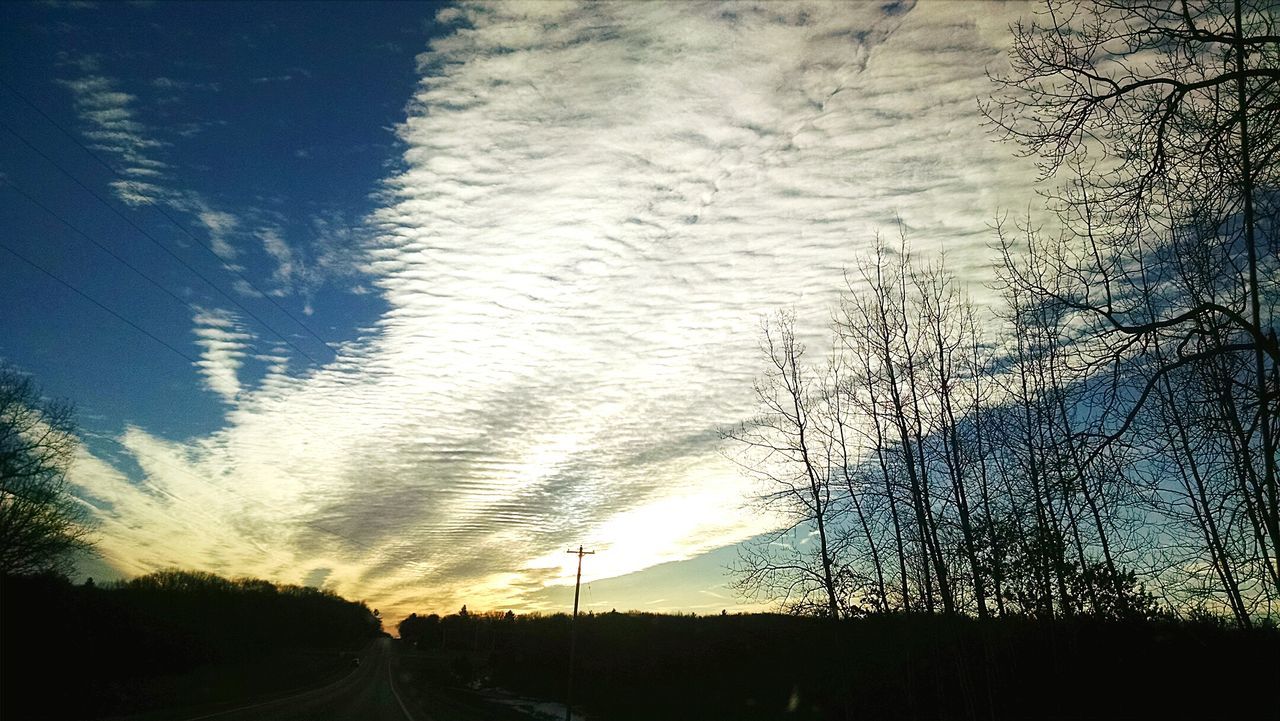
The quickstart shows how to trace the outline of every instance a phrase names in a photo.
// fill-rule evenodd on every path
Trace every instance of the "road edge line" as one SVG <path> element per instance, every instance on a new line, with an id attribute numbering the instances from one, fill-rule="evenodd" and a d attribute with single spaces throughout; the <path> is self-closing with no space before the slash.
<path id="1" fill-rule="evenodd" d="M 416 721 L 413 715 L 410 713 L 396 689 L 394 677 L 391 667 L 393 665 L 389 662 L 387 665 L 389 684 L 393 695 L 400 707 L 405 717 L 409 721 Z"/>

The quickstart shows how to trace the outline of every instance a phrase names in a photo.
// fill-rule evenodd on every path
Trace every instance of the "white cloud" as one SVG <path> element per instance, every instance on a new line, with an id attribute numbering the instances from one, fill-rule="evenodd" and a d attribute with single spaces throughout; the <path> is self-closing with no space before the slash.
<path id="1" fill-rule="evenodd" d="M 236 215 L 214 207 L 197 192 L 180 186 L 174 179 L 172 166 L 155 156 L 172 145 L 169 141 L 159 139 L 157 132 L 137 118 L 138 96 L 118 90 L 118 80 L 94 73 L 77 79 L 60 81 L 72 92 L 74 104 L 84 127 L 82 133 L 91 148 L 106 155 L 105 160 L 122 176 L 107 183 L 118 198 L 131 206 L 154 204 L 192 215 L 207 232 L 207 241 L 213 252 L 227 263 L 239 254 L 232 240 L 242 224 Z M 155 88 L 171 90 L 186 87 L 207 91 L 217 91 L 215 84 L 192 84 L 161 77 L 150 83 Z M 213 120 L 199 123 L 188 123 L 170 130 L 178 137 L 189 137 L 222 121 Z M 97 69 L 101 61 L 95 58 L 88 65 Z"/>
<path id="2" fill-rule="evenodd" d="M 229 241 L 229 236 L 238 229 L 239 221 L 237 217 L 227 212 L 212 209 L 203 204 L 198 204 L 202 206 L 196 214 L 201 224 L 206 228 L 211 248 L 216 255 L 225 261 L 229 261 L 235 258 L 238 253 L 236 248 Z"/>
<path id="3" fill-rule="evenodd" d="M 309 307 L 312 294 L 327 282 L 351 279 L 363 274 L 363 253 L 361 249 L 362 235 L 349 226 L 337 215 L 311 217 L 310 224 L 313 237 L 308 245 L 289 243 L 282 228 L 274 226 L 260 227 L 255 233 L 266 255 L 274 265 L 271 276 L 275 296 L 301 294 Z"/>
<path id="4" fill-rule="evenodd" d="M 197 363 L 197 367 L 202 376 L 206 387 L 221 396 L 226 403 L 235 403 L 242 389 L 238 374 L 247 353 L 247 345 L 253 338 L 246 332 L 231 313 L 218 310 L 204 310 L 194 317 L 196 343 L 201 349 L 200 359 Z"/>
<path id="5" fill-rule="evenodd" d="M 264 250 L 276 262 L 276 268 L 273 273 L 273 280 L 280 285 L 288 286 L 301 269 L 297 266 L 293 249 L 286 242 L 278 228 L 264 228 L 257 231 L 256 235 L 263 245 Z"/>
<path id="6" fill-rule="evenodd" d="M 333 214 L 310 218 L 315 239 L 310 248 L 289 243 L 281 226 L 267 224 L 255 231 L 249 229 L 276 214 L 251 207 L 233 213 L 217 206 L 200 193 L 177 182 L 175 169 L 156 156 L 172 146 L 171 142 L 157 139 L 158 133 L 138 119 L 139 97 L 119 90 L 119 81 L 100 74 L 100 58 L 65 59 L 63 64 L 93 68 L 90 75 L 60 82 L 71 91 L 77 112 L 83 124 L 82 134 L 93 150 L 100 152 L 121 176 L 107 183 L 117 197 L 130 206 L 153 205 L 177 211 L 193 220 L 191 227 L 204 229 L 197 237 L 238 276 L 232 287 L 244 297 L 304 295 L 304 314 L 310 315 L 312 295 L 326 282 L 358 276 L 363 270 L 363 256 L 358 247 L 362 236 Z M 273 265 L 269 289 L 265 280 L 247 280 L 243 243 L 256 241 Z M 147 85 L 152 90 L 218 92 L 217 83 L 195 83 L 158 76 Z M 186 139 L 227 122 L 218 118 L 167 126 L 168 137 Z M 309 78 L 309 70 L 291 67 L 290 71 Z"/>
<path id="7" fill-rule="evenodd" d="M 443 10 L 438 18 L 456 28 L 419 57 L 423 77 L 402 127 L 403 170 L 386 181 L 386 205 L 368 220 L 372 238 L 357 262 L 390 307 L 370 332 L 343 346 L 332 364 L 290 376 L 281 355 L 267 381 L 250 388 L 236 381 L 238 330 L 207 322 L 205 382 L 232 402 L 227 426 L 172 461 L 259 505 L 209 501 L 204 507 L 248 538 L 267 538 L 283 559 L 265 559 L 234 569 L 295 580 L 319 567 L 339 592 L 371 600 L 391 616 L 412 610 L 515 605 L 568 576 L 564 548 L 582 542 L 602 548 L 586 571 L 593 578 L 616 576 L 740 541 L 775 524 L 742 504 L 749 485 L 719 453 L 718 431 L 752 414 L 759 318 L 781 307 L 795 307 L 813 337 L 823 329 L 848 265 L 877 229 L 902 214 L 923 251 L 943 247 L 974 283 L 984 279 L 988 220 L 1000 207 L 1025 207 L 1034 171 L 991 142 L 979 126 L 975 98 L 988 91 L 983 66 L 1001 62 L 1005 30 L 1017 7 L 939 3 L 891 13 L 871 4 L 477 3 Z M 280 236 L 261 230 L 259 237 L 282 279 L 297 276 L 300 258 Z M 215 551 L 227 565 L 253 556 L 231 533 L 214 531 L 228 546 Z M 197 493 L 162 465 L 147 472 L 150 484 Z M 152 454 L 173 453 L 137 430 L 127 442 Z M 190 558 L 216 553 L 197 543 Z"/>
<path id="8" fill-rule="evenodd" d="M 154 178 L 162 175 L 162 171 L 168 167 L 165 163 L 151 156 L 152 151 L 165 147 L 168 143 L 155 139 L 137 119 L 133 107 L 138 99 L 134 95 L 116 90 L 116 81 L 97 74 L 62 82 L 72 93 L 74 103 L 80 117 L 87 126 L 83 133 L 92 149 L 106 153 L 113 164 L 127 179 L 111 184 L 120 198 L 133 206 L 162 197 L 162 187 L 151 183 L 136 181 L 141 177 Z"/>

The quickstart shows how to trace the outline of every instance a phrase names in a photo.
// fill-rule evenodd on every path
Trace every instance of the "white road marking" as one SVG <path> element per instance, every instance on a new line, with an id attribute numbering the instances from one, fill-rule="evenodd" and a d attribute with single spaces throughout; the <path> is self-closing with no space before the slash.
<path id="1" fill-rule="evenodd" d="M 406 718 L 410 721 L 415 721 L 412 715 L 409 711 L 396 690 L 395 686 L 394 677 L 391 671 L 390 653 L 388 650 L 388 662 L 387 666 L 389 683 L 392 692 Z"/>

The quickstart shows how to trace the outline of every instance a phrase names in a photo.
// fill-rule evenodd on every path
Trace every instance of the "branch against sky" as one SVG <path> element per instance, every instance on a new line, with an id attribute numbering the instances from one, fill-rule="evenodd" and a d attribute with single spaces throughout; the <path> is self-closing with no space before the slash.
<path id="1" fill-rule="evenodd" d="M 1280 38 L 1273 4 L 1244 1 L 1190 0 L 1139 5 L 1119 2 L 1048 2 L 1034 23 L 1016 25 L 1011 74 L 995 78 L 1000 92 L 983 110 L 995 129 L 1039 158 L 1044 173 L 1066 176 L 1052 199 L 1064 232 L 1060 235 L 1029 233 L 1034 273 L 1007 261 L 1011 285 L 1070 316 L 1082 367 L 1112 372 L 1111 394 L 1098 397 L 1087 462 L 1101 459 L 1117 444 L 1158 446 L 1171 454 L 1204 542 L 1191 566 L 1209 556 L 1237 621 L 1249 623 L 1236 578 L 1248 575 L 1262 606 L 1269 609 L 1280 589 L 1280 411 L 1275 388 L 1280 355 L 1275 326 L 1280 297 L 1275 226 L 1280 137 Z M 1230 553 L 1219 532 L 1235 515 L 1251 519 Z M 1195 424 L 1171 430 L 1162 426 L 1170 419 L 1197 419 Z M 1205 478 L 1223 500 L 1216 509 L 1209 506 Z"/>
<path id="2" fill-rule="evenodd" d="M 0 574 L 11 575 L 65 572 L 92 547 L 91 520 L 84 504 L 73 495 L 68 479 L 78 445 L 73 408 L 67 404 L 45 399 L 34 381 L 8 365 L 0 364 Z"/>

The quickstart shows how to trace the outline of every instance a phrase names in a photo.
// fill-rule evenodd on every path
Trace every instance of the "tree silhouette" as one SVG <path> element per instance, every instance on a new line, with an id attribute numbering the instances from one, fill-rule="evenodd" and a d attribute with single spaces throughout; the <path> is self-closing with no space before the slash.
<path id="1" fill-rule="evenodd" d="M 67 475 L 77 447 L 73 408 L 67 404 L 45 400 L 36 384 L 27 376 L 10 367 L 0 365 L 0 574 L 27 574 L 69 571 L 75 554 L 90 549 L 90 525 L 85 507 L 70 494 Z"/>
<path id="2" fill-rule="evenodd" d="M 1061 174 L 1066 180 L 1050 197 L 1062 232 L 1030 236 L 1038 262 L 1029 271 L 1009 262 L 1010 282 L 1034 304 L 1055 308 L 1076 332 L 1077 367 L 1089 373 L 1110 372 L 1114 391 L 1094 403 L 1101 411 L 1070 481 L 1088 487 L 1084 477 L 1118 449 L 1141 448 L 1161 464 L 1163 506 L 1200 542 L 1195 558 L 1169 559 L 1168 567 L 1214 569 L 1220 599 L 1243 625 L 1254 608 L 1280 595 L 1280 351 L 1274 322 L 1280 306 L 1280 240 L 1275 224 L 1280 208 L 1280 39 L 1272 2 L 1192 0 L 1138 4 L 1113 0 L 1084 3 L 1049 1 L 1033 23 L 1015 25 L 1011 75 L 996 78 L 1000 91 L 982 108 L 995 129 L 1038 159 L 1045 178 Z"/>
<path id="3" fill-rule="evenodd" d="M 829 441 L 834 436 L 819 429 L 830 421 L 821 410 L 825 404 L 819 396 L 820 380 L 816 382 L 803 362 L 804 346 L 795 336 L 794 314 L 780 313 L 773 322 L 763 324 L 761 348 L 770 370 L 754 385 L 761 412 L 755 419 L 725 433 L 725 437 L 737 443 L 745 453 L 741 465 L 763 482 L 762 506 L 787 518 L 787 525 L 763 542 L 742 549 L 736 568 L 738 589 L 746 595 L 767 599 L 779 598 L 787 610 L 840 617 L 840 592 L 837 588 L 835 538 L 827 528 L 833 513 L 834 465 L 837 461 Z M 812 531 L 817 540 L 812 551 L 795 546 L 789 536 Z"/>

